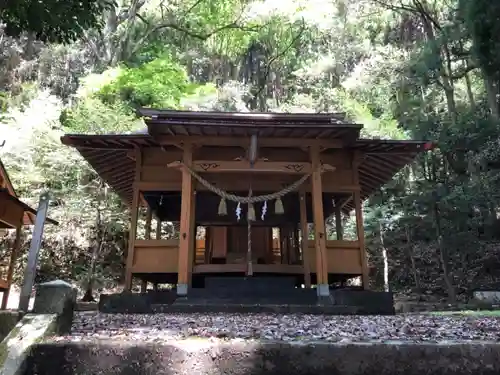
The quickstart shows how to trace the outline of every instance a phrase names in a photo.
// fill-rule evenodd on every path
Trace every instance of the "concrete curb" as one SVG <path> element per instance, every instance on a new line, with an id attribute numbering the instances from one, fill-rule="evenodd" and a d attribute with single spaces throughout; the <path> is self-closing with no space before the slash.
<path id="1" fill-rule="evenodd" d="M 5 310 L 0 312 L 0 343 L 4 339 L 21 319 L 24 314 L 20 312 L 15 310 Z"/>
<path id="2" fill-rule="evenodd" d="M 44 338 L 54 333 L 57 325 L 57 314 L 42 314 L 38 315 L 32 314 L 27 314 L 22 319 L 11 331 L 7 336 L 0 344 L 0 374 L 5 375 L 18 375 L 22 374 L 22 366 L 29 353 L 30 347 Z"/>
<path id="3" fill-rule="evenodd" d="M 149 344 L 125 343 L 111 340 L 95 342 L 65 342 L 40 344 L 34 347 L 28 359 L 26 375 L 51 375 L 55 373 L 78 375 L 105 374 L 170 375 L 189 374 L 262 375 L 266 374 L 301 375 L 311 374 L 320 375 L 400 375 L 459 375 L 464 374 L 491 375 L 500 373 L 500 344 L 491 343 L 449 344 L 415 344 L 401 343 L 381 344 L 377 343 L 363 344 L 333 344 L 323 343 L 311 344 L 264 342 L 252 342 L 235 340 L 227 342 L 201 339 L 192 339 L 160 344 Z"/>

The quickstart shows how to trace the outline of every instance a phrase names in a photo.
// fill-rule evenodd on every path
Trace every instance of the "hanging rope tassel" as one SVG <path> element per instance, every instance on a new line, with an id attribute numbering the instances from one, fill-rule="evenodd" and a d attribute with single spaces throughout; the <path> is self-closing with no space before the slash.
<path id="1" fill-rule="evenodd" d="M 223 198 L 221 198 L 218 208 L 218 215 L 223 216 L 227 215 L 227 207 L 226 200 Z"/>
<path id="2" fill-rule="evenodd" d="M 248 210 L 247 217 L 249 221 L 255 221 L 256 219 L 255 215 L 255 211 L 253 203 L 249 203 L 248 206 Z"/>
<path id="3" fill-rule="evenodd" d="M 281 198 L 278 197 L 276 200 L 275 205 L 275 214 L 284 214 L 284 207 Z"/>

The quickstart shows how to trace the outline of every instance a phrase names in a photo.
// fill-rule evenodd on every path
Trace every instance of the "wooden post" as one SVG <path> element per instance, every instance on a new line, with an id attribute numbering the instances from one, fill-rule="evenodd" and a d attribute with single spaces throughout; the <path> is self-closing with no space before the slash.
<path id="1" fill-rule="evenodd" d="M 316 253 L 316 263 L 317 289 L 318 297 L 329 297 L 329 291 L 327 261 L 325 222 L 323 208 L 322 187 L 320 152 L 319 148 L 315 146 L 310 148 L 310 153 L 313 170 L 311 179 L 312 181 L 312 193 L 314 224 L 315 233 L 314 234 Z"/>
<path id="2" fill-rule="evenodd" d="M 335 201 L 335 215 L 336 235 L 336 239 L 339 241 L 343 240 L 343 228 L 342 223 L 341 206 L 337 203 L 339 202 Z"/>
<path id="3" fill-rule="evenodd" d="M 159 240 L 161 239 L 162 231 L 162 224 L 161 220 L 157 215 L 157 220 L 156 235 L 156 239 Z"/>
<path id="4" fill-rule="evenodd" d="M 309 236 L 308 229 L 307 217 L 306 204 L 306 196 L 304 190 L 300 190 L 299 196 L 300 202 L 299 201 L 300 214 L 301 246 L 303 267 L 304 277 L 304 283 L 306 288 L 311 288 L 311 282 L 308 251 L 308 240 Z"/>
<path id="5" fill-rule="evenodd" d="M 207 226 L 206 228 L 205 226 L 205 245 L 204 260 L 204 264 L 210 264 L 212 256 L 212 228 L 211 226 Z"/>
<path id="6" fill-rule="evenodd" d="M 133 195 L 131 209 L 131 222 L 129 234 L 128 249 L 126 267 L 125 282 L 124 291 L 131 291 L 132 285 L 132 270 L 134 258 L 134 253 L 136 234 L 137 230 L 138 210 L 140 197 L 140 193 L 139 189 L 138 184 L 141 178 L 142 160 L 142 153 L 140 149 L 135 149 L 136 159 L 135 182 L 133 189 Z"/>
<path id="7" fill-rule="evenodd" d="M 29 251 L 26 269 L 25 268 L 24 280 L 20 295 L 19 306 L 19 310 L 24 312 L 28 311 L 30 299 L 34 284 L 36 273 L 38 257 L 42 242 L 42 237 L 50 199 L 48 193 L 43 193 L 40 197 L 32 238 Z"/>
<path id="8" fill-rule="evenodd" d="M 365 290 L 369 289 L 369 278 L 367 261 L 366 256 L 364 226 L 362 210 L 362 200 L 360 192 L 359 175 L 359 169 L 360 159 L 359 154 L 355 153 L 353 157 L 353 161 L 352 166 L 354 176 L 353 181 L 358 188 L 353 194 L 354 201 L 355 205 L 356 225 L 358 241 L 360 248 L 360 260 L 362 268 L 362 285 Z"/>
<path id="9" fill-rule="evenodd" d="M 18 257 L 21 241 L 21 237 L 22 227 L 20 224 L 16 229 L 16 235 L 14 243 L 11 251 L 11 255 L 8 269 L 7 274 L 6 281 L 9 288 L 3 293 L 1 306 L 0 309 L 4 311 L 7 307 L 8 299 L 10 291 L 10 287 L 12 283 L 13 274 L 15 266 Z"/>
<path id="10" fill-rule="evenodd" d="M 196 255 L 196 241 L 197 229 L 195 217 L 196 211 L 196 191 L 194 191 L 194 183 L 193 188 L 191 195 L 191 199 L 190 224 L 189 248 L 188 271 L 188 286 L 190 287 L 192 283 L 192 271 L 195 263 Z"/>
<path id="11" fill-rule="evenodd" d="M 150 207 L 148 205 L 146 214 L 145 231 L 145 238 L 146 240 L 150 240 L 151 238 L 151 229 L 152 215 L 152 211 Z"/>
<path id="12" fill-rule="evenodd" d="M 181 296 L 186 296 L 188 291 L 189 279 L 189 269 L 191 265 L 190 262 L 190 246 L 192 243 L 192 224 L 193 222 L 191 217 L 193 202 L 193 180 L 191 174 L 184 167 L 182 170 L 182 178 L 180 230 L 178 265 L 178 271 L 177 294 Z M 184 146 L 183 161 L 186 166 L 192 166 L 192 145 L 187 142 Z"/>

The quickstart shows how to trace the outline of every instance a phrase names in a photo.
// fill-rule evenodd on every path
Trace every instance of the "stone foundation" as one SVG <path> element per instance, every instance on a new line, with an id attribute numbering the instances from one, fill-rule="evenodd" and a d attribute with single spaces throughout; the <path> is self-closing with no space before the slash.
<path id="1" fill-rule="evenodd" d="M 316 289 L 295 288 L 294 278 L 284 278 L 254 277 L 250 278 L 238 277 L 207 277 L 204 288 L 189 288 L 187 295 L 179 297 L 175 290 L 168 291 L 141 293 L 127 293 L 108 295 L 101 295 L 99 303 L 99 311 L 106 313 L 152 313 L 157 312 L 216 313 L 220 312 L 231 313 L 294 313 L 317 314 L 372 314 L 383 315 L 394 314 L 393 297 L 391 293 L 344 289 L 340 290 L 332 290 L 330 294 L 318 297 Z M 323 288 L 324 294 L 327 289 Z"/>
<path id="2" fill-rule="evenodd" d="M 459 375 L 464 374 L 491 375 L 500 373 L 500 344 L 450 344 L 446 345 L 432 344 L 353 344 L 349 345 L 320 343 L 316 344 L 262 343 L 240 341 L 228 342 L 193 339 L 165 344 L 152 345 L 109 341 L 93 342 L 42 344 L 33 347 L 26 363 L 24 375 L 83 375 L 106 374 L 164 375 L 191 374 L 262 375 L 266 374 L 285 375 L 399 375 Z"/>

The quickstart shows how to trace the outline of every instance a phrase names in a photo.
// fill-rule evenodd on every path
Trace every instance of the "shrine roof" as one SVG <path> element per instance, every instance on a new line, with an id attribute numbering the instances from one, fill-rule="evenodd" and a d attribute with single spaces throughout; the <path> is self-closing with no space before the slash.
<path id="1" fill-rule="evenodd" d="M 308 138 L 325 139 L 338 138 L 352 140 L 357 139 L 363 126 L 359 124 L 354 124 L 347 121 L 344 113 L 315 114 L 311 113 L 249 113 L 217 112 L 196 112 L 146 109 L 139 109 L 138 113 L 143 117 L 150 133 L 155 135 L 164 134 L 172 136 L 218 136 L 247 137 L 254 134 L 260 137 L 274 138 L 279 137 Z"/>
<path id="2" fill-rule="evenodd" d="M 23 221 L 23 225 L 34 225 L 37 211 L 33 208 L 20 200 L 18 197 L 4 165 L 0 159 L 0 201 L 8 199 L 14 201 L 17 206 L 21 206 L 24 211 Z M 53 219 L 47 218 L 47 222 L 49 222 L 52 224 L 58 225 L 58 222 Z"/>
<path id="3" fill-rule="evenodd" d="M 426 141 L 401 140 L 360 139 L 358 135 L 363 125 L 347 123 L 342 113 L 330 114 L 238 113 L 206 112 L 189 112 L 141 109 L 138 113 L 144 116 L 147 129 L 128 134 L 66 134 L 61 139 L 62 143 L 76 148 L 95 170 L 128 204 L 132 199 L 135 162 L 127 155 L 128 151 L 140 147 L 159 147 L 163 145 L 157 140 L 162 137 L 195 137 L 202 140 L 209 137 L 242 138 L 255 134 L 262 138 L 290 138 L 323 139 L 327 140 L 338 139 L 345 143 L 344 149 L 361 151 L 363 156 L 359 171 L 362 197 L 366 198 L 381 186 L 388 182 L 398 171 L 413 160 L 418 153 L 432 148 L 432 144 Z M 346 209 L 353 208 L 347 204 Z"/>

